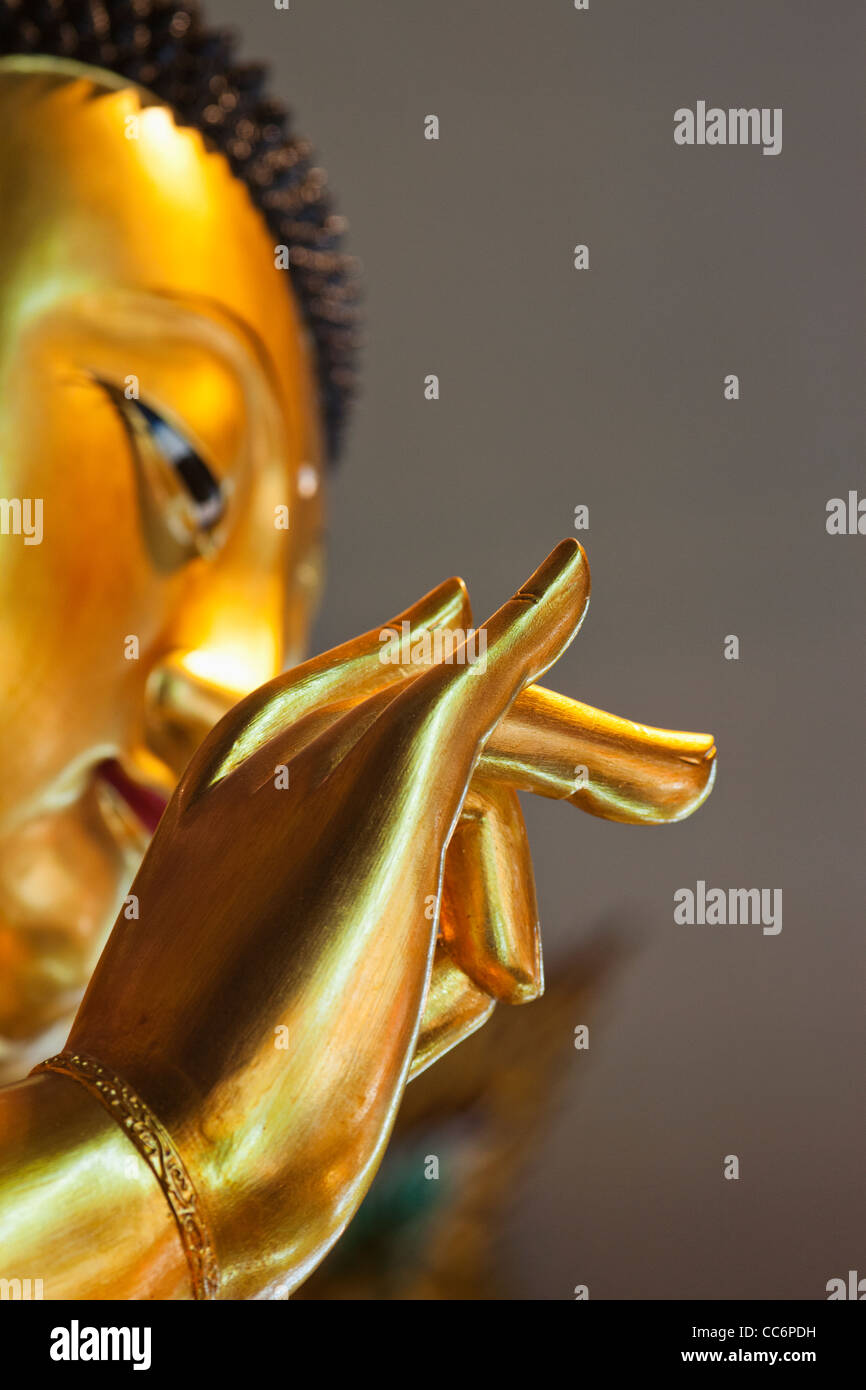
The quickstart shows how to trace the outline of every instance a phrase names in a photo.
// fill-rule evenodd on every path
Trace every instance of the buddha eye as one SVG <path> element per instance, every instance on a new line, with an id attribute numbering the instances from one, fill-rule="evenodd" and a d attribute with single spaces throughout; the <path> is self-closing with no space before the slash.
<path id="1" fill-rule="evenodd" d="M 225 519 L 232 486 L 230 479 L 221 480 L 184 435 L 161 414 L 142 400 L 128 397 L 114 384 L 98 377 L 96 381 L 115 408 L 129 437 L 140 478 L 147 486 L 140 495 L 151 543 L 159 549 L 159 533 L 166 534 L 187 554 L 213 555 L 225 538 Z"/>
<path id="2" fill-rule="evenodd" d="M 171 468 L 186 496 L 186 508 L 194 528 L 202 532 L 211 532 L 224 517 L 226 498 L 220 482 L 205 462 L 185 438 L 159 414 L 141 400 L 127 403 L 134 407 L 155 449 Z"/>

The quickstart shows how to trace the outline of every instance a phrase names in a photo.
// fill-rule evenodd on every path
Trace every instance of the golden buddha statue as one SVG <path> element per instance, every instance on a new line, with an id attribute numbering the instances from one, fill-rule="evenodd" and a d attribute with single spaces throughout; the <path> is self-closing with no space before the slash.
<path id="1" fill-rule="evenodd" d="M 710 792 L 716 761 L 710 736 L 650 730 L 535 685 L 576 635 L 590 598 L 587 557 L 567 539 L 483 626 L 482 660 L 466 657 L 473 620 L 464 584 L 451 578 L 386 622 L 402 638 L 395 658 L 383 660 L 383 627 L 307 661 L 302 660 L 321 582 L 325 471 L 352 386 L 357 289 L 321 172 L 261 89 L 262 71 L 235 64 L 227 38 L 209 33 L 188 3 L 0 3 L 0 20 L 3 217 L 0 221 L 0 355 L 3 780 L 0 798 L 0 1262 L 0 1278 L 42 1277 L 46 1298 L 271 1298 L 297 1287 L 341 1235 L 372 1181 L 408 1081 L 486 1021 L 497 1002 L 528 1002 L 544 987 L 532 871 L 517 792 L 532 791 L 617 821 L 659 823 L 688 816 Z"/>

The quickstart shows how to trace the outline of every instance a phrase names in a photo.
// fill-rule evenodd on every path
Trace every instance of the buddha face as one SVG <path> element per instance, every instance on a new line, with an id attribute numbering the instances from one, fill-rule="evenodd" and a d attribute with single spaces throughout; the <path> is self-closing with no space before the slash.
<path id="1" fill-rule="evenodd" d="M 4 192 L 0 232 L 0 1016 L 0 1069 L 19 1071 L 30 1040 L 43 1054 L 45 1029 L 64 1029 L 119 909 L 161 807 L 199 737 L 225 709 L 302 652 L 318 584 L 321 519 L 320 434 L 309 343 L 264 219 L 225 161 L 151 98 L 105 74 L 57 61 L 14 59 L 0 62 L 0 185 Z"/>

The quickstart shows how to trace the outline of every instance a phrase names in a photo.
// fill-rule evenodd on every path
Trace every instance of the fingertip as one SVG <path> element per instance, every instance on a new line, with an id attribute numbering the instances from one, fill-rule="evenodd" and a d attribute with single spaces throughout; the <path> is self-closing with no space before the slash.
<path id="1" fill-rule="evenodd" d="M 539 601 L 548 596 L 553 589 L 560 585 L 567 586 L 575 582 L 589 590 L 589 566 L 585 551 L 575 538 L 565 538 L 556 546 L 515 594 L 515 598 Z"/>
<path id="2" fill-rule="evenodd" d="M 530 678 L 535 679 L 553 664 L 573 640 L 586 614 L 590 592 L 590 574 L 588 561 L 582 546 L 575 540 L 568 538 L 559 543 L 510 600 L 489 623 L 488 647 L 506 654 L 512 651 L 515 642 L 524 648 L 530 667 Z"/>
<path id="3" fill-rule="evenodd" d="M 401 621 L 409 621 L 413 627 L 435 628 L 440 627 L 467 627 L 471 622 L 471 606 L 467 586 L 460 577 L 451 577 L 438 585 L 393 619 L 392 623 L 398 626 Z"/>

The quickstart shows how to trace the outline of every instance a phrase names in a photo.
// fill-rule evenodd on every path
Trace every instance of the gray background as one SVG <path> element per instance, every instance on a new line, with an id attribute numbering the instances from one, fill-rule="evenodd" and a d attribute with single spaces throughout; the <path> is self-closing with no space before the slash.
<path id="1" fill-rule="evenodd" d="M 548 962 L 605 920 L 627 925 L 638 944 L 608 994 L 587 1054 L 574 1053 L 553 1124 L 516 1196 L 501 1247 L 515 1297 L 568 1298 L 579 1281 L 597 1298 L 824 1298 L 827 1279 L 866 1268 L 863 1183 L 862 610 L 864 538 L 826 535 L 826 500 L 866 486 L 862 465 L 863 9 L 856 1 L 730 0 L 724 4 L 596 0 L 581 14 L 566 0 L 293 0 L 290 11 L 220 0 L 207 14 L 242 26 L 246 55 L 272 60 L 275 92 L 288 100 L 328 168 L 366 270 L 368 338 L 363 397 L 332 497 L 329 588 L 315 643 L 320 649 L 379 622 L 452 572 L 468 580 L 478 620 L 503 601 L 573 523 L 574 506 L 589 504 L 593 601 L 583 632 L 547 682 L 573 696 L 651 724 L 713 731 L 721 754 L 718 786 L 704 810 L 681 826 L 650 829 L 607 824 L 548 801 L 527 806 Z M 771 159 L 755 148 L 676 148 L 672 112 L 701 98 L 709 104 L 784 108 L 783 153 Z M 719 886 L 783 888 L 784 929 L 774 938 L 753 927 L 675 926 L 672 893 L 700 878 Z M 590 272 L 572 270 L 574 243 L 590 245 Z M 441 401 L 423 400 L 423 377 L 440 374 Z M 723 376 L 740 375 L 741 401 L 723 400 Z M 740 1156 L 740 1182 L 723 1181 L 722 1158 Z M 740 662 L 723 659 L 725 634 L 741 637 Z M 440 142 L 423 140 L 423 117 L 440 116 Z"/>

